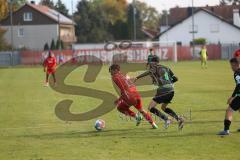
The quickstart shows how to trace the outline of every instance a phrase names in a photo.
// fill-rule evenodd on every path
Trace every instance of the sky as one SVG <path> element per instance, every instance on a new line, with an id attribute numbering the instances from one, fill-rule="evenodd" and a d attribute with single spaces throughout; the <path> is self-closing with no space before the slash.
<path id="1" fill-rule="evenodd" d="M 160 12 L 167 9 L 172 8 L 178 5 L 180 7 L 187 7 L 192 5 L 192 0 L 139 0 L 139 1 L 147 3 L 149 5 L 154 7 Z M 215 5 L 219 4 L 219 0 L 194 0 L 194 6 L 198 6 Z M 71 13 L 72 8 L 71 1 L 73 1 L 73 6 L 74 6 L 81 0 L 62 0 L 66 5 L 70 12 Z M 37 3 L 41 0 L 35 0 L 36 4 Z M 58 0 L 52 0 L 56 2 Z M 130 2 L 133 0 L 127 0 Z M 75 11 L 75 7 L 74 7 L 74 8 Z"/>

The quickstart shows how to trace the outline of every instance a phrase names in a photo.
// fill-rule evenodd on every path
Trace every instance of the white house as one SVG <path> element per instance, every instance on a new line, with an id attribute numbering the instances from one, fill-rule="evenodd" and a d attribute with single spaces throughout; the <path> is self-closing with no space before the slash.
<path id="1" fill-rule="evenodd" d="M 50 45 L 52 40 L 55 40 L 55 42 L 59 39 L 63 40 L 64 45 L 68 47 L 73 43 L 76 42 L 75 30 L 74 23 L 71 19 L 52 9 L 42 5 L 36 5 L 33 1 L 32 3 L 28 3 L 24 5 L 19 9 L 13 13 L 13 17 L 12 26 L 11 25 L 11 20 L 10 16 L 7 17 L 0 22 L 0 27 L 6 30 L 4 37 L 8 43 L 15 47 L 20 49 L 25 48 L 35 50 L 43 50 L 44 46 L 47 42 L 50 47 Z"/>
<path id="2" fill-rule="evenodd" d="M 233 23 L 231 23 L 222 17 L 218 15 L 217 15 L 209 10 L 203 8 L 199 8 L 194 14 L 195 23 L 194 27 L 192 25 L 192 15 L 190 15 L 167 29 L 159 34 L 159 40 L 162 41 L 175 41 L 182 44 L 183 45 L 188 45 L 192 42 L 193 34 L 193 28 L 194 28 L 194 34 L 195 38 L 206 38 L 208 43 L 240 43 L 240 21 L 239 10 L 234 8 L 233 13 Z"/>

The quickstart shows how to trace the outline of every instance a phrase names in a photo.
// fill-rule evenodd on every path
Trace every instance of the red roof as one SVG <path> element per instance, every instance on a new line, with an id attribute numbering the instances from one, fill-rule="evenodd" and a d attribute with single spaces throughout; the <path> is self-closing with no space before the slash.
<path id="1" fill-rule="evenodd" d="M 222 5 L 218 6 L 212 6 L 198 7 L 194 9 L 196 10 L 201 8 L 206 9 L 212 12 L 216 15 L 222 17 L 227 21 L 231 23 L 233 23 L 233 10 L 235 9 L 239 9 L 240 11 L 240 5 Z M 192 15 L 192 7 L 188 7 L 182 8 L 177 7 L 175 8 L 171 8 L 170 11 L 169 20 L 169 24 L 170 26 L 175 25 L 175 24 Z M 162 21 L 161 25 L 165 25 L 165 23 L 166 22 Z"/>
<path id="2" fill-rule="evenodd" d="M 52 19 L 57 22 L 59 21 L 60 23 L 65 24 L 75 24 L 71 19 L 63 15 L 55 10 L 43 5 L 30 4 L 28 3 L 25 5 L 27 5 L 38 11 Z"/>

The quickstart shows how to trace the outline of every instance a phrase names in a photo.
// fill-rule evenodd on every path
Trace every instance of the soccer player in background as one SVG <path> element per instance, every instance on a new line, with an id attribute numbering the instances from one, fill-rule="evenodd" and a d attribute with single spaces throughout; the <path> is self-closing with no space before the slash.
<path id="1" fill-rule="evenodd" d="M 224 135 L 229 135 L 230 132 L 229 131 L 232 120 L 233 114 L 234 112 L 239 110 L 240 108 L 240 64 L 237 58 L 233 58 L 230 60 L 230 64 L 232 69 L 234 73 L 234 78 L 236 85 L 236 86 L 231 96 L 230 97 L 227 102 L 228 106 L 226 111 L 224 123 L 224 130 L 218 133 L 220 134 L 217 135 L 226 136 Z"/>
<path id="2" fill-rule="evenodd" d="M 207 68 L 207 63 L 208 55 L 206 45 L 204 45 L 201 50 L 200 52 L 201 64 L 202 68 L 205 69 L 203 68 Z"/>
<path id="3" fill-rule="evenodd" d="M 153 48 L 150 48 L 149 51 L 148 60 L 147 58 L 147 63 L 146 67 L 148 68 L 148 67 L 152 60 L 152 58 L 156 56 L 154 53 L 154 52 Z"/>
<path id="4" fill-rule="evenodd" d="M 117 106 L 118 111 L 128 116 L 135 118 L 137 122 L 137 126 L 139 125 L 142 119 L 142 116 L 139 114 L 137 114 L 131 110 L 130 109 L 131 106 L 134 106 L 145 118 L 152 126 L 155 130 L 156 129 L 158 128 L 154 121 L 153 120 L 150 114 L 145 111 L 142 106 L 142 101 L 140 95 L 136 89 L 136 86 L 131 82 L 130 78 L 127 77 L 120 72 L 120 67 L 118 64 L 114 64 L 110 66 L 109 71 L 111 73 L 112 79 L 113 81 L 120 90 L 121 94 L 120 98 L 115 101 L 115 103 Z"/>
<path id="5" fill-rule="evenodd" d="M 49 83 L 49 75 L 52 75 L 54 80 L 55 85 L 56 83 L 55 70 L 57 65 L 56 63 L 56 59 L 53 53 L 54 52 L 49 51 L 48 56 L 44 61 L 43 65 L 44 69 L 44 72 L 46 72 L 45 86 L 47 87 L 49 85 L 48 81 Z"/>
<path id="6" fill-rule="evenodd" d="M 178 81 L 178 79 L 170 69 L 164 66 L 159 64 L 159 58 L 157 57 L 153 57 L 152 61 L 150 64 L 150 69 L 145 72 L 137 77 L 136 77 L 135 81 L 146 76 L 150 76 L 152 79 L 154 85 L 158 86 L 157 92 L 155 96 L 152 100 L 149 105 L 149 108 L 150 112 L 156 115 L 165 121 L 165 129 L 166 127 L 167 129 L 171 122 L 166 115 L 162 113 L 156 108 L 157 104 L 162 104 L 161 109 L 166 113 L 178 121 L 179 125 L 179 129 L 182 129 L 184 125 L 184 119 L 176 114 L 173 110 L 168 107 L 168 105 L 172 100 L 174 96 L 174 89 L 173 84 Z"/>

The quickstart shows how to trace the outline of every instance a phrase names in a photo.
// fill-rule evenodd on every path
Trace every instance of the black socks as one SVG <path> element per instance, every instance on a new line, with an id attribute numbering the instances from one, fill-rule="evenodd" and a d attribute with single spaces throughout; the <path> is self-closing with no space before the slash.
<path id="1" fill-rule="evenodd" d="M 168 114 L 174 118 L 178 121 L 179 121 L 179 117 L 178 116 L 172 109 L 168 108 L 167 108 L 163 111 Z"/>
<path id="2" fill-rule="evenodd" d="M 150 109 L 150 112 L 156 115 L 162 119 L 166 121 L 167 119 L 168 121 L 168 117 L 162 113 L 157 109 L 153 107 L 153 108 Z"/>
<path id="3" fill-rule="evenodd" d="M 224 123 L 224 131 L 228 131 L 230 127 L 231 123 L 231 121 L 230 120 L 226 120 L 225 118 Z"/>

